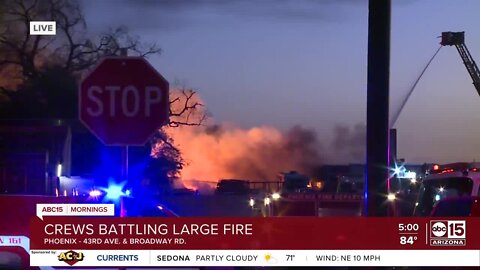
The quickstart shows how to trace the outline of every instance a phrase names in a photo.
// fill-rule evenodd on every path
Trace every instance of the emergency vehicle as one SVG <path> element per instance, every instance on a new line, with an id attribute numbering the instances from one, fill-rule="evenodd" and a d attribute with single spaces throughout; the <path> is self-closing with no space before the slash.
<path id="1" fill-rule="evenodd" d="M 438 217 L 480 217 L 480 199 L 479 195 L 474 197 L 462 197 L 450 198 L 439 201 L 434 207 L 432 211 L 431 216 Z"/>
<path id="2" fill-rule="evenodd" d="M 252 209 L 264 216 L 315 216 L 319 217 L 336 216 L 361 216 L 364 198 L 362 194 L 354 193 L 330 193 L 313 190 L 306 190 L 302 192 L 279 192 L 266 195 L 262 201 L 252 197 L 249 202 Z"/>
<path id="3" fill-rule="evenodd" d="M 315 216 L 319 217 L 334 216 L 360 216 L 362 211 L 363 199 L 363 190 L 347 189 L 342 189 L 338 188 L 334 191 L 325 192 L 323 188 L 324 182 L 320 180 L 311 178 L 295 171 L 279 174 L 279 184 L 276 189 L 271 187 L 263 192 L 252 192 L 248 202 L 252 210 L 254 216 Z M 349 182 L 351 179 L 344 181 L 347 178 L 339 180 L 339 183 Z"/>
<path id="4" fill-rule="evenodd" d="M 443 200 L 451 200 L 455 198 L 469 198 L 480 195 L 480 164 L 474 163 L 461 162 L 457 163 L 454 163 L 442 165 L 433 165 L 429 173 L 423 181 L 419 193 L 417 201 L 415 204 L 414 215 L 417 216 L 429 216 L 437 203 Z"/>

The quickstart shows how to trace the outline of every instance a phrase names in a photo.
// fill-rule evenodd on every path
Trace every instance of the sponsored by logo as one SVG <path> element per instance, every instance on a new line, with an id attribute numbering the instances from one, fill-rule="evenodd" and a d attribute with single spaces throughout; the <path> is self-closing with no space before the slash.
<path id="1" fill-rule="evenodd" d="M 59 255 L 58 256 L 58 260 L 61 261 L 62 261 L 72 266 L 78 262 L 81 261 L 83 261 L 85 257 L 83 253 L 81 252 L 77 252 L 70 250 L 71 251 L 63 252 Z"/>
<path id="2" fill-rule="evenodd" d="M 431 220 L 430 223 L 430 246 L 466 246 L 466 220 Z"/>

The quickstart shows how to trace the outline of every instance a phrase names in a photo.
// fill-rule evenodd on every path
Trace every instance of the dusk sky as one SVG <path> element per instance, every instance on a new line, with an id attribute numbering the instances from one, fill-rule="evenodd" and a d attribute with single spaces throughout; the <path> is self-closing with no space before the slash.
<path id="1" fill-rule="evenodd" d="M 297 124 L 316 130 L 322 143 L 328 146 L 333 141 L 335 125 L 346 125 L 353 128 L 356 124 L 366 124 L 368 0 L 238 1 L 234 0 L 136 1 L 109 0 L 101 1 L 84 0 L 87 23 L 91 31 L 101 31 L 117 25 L 123 25 L 147 42 L 156 42 L 163 50 L 161 55 L 150 58 L 151 63 L 173 84 L 176 80 L 185 86 L 197 89 L 216 122 L 231 122 L 242 128 L 270 126 L 283 130 Z M 420 82 L 397 122 L 399 156 L 410 162 L 440 162 L 480 160 L 480 99 L 455 47 L 443 47 Z M 440 45 L 438 36 L 444 31 L 465 31 L 467 45 L 474 58 L 480 61 L 480 20 L 478 16 L 480 0 L 393 0 L 391 42 L 391 115 L 396 111 L 421 71 Z"/>

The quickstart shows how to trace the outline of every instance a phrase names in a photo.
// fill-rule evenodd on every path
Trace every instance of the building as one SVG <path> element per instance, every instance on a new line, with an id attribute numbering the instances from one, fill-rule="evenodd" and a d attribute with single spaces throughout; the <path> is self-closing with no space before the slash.
<path id="1" fill-rule="evenodd" d="M 95 184 L 102 185 L 112 178 L 120 180 L 125 177 L 125 150 L 121 147 L 106 147 L 77 120 L 60 119 L 50 120 L 1 120 L 0 131 L 0 193 L 46 194 L 53 195 L 59 191 L 63 193 L 60 189 L 59 176 L 76 178 L 95 179 Z M 150 146 L 146 145 L 142 147 L 129 147 L 129 167 L 128 174 L 129 178 L 141 180 L 148 160 L 150 156 Z"/>

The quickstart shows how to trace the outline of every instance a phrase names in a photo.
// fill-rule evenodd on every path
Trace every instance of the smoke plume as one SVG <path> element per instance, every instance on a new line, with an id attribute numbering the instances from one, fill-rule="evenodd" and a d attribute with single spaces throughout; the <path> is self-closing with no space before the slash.
<path id="1" fill-rule="evenodd" d="M 241 179 L 253 181 L 274 181 L 278 180 L 279 173 L 293 170 L 311 176 L 317 176 L 318 168 L 327 161 L 336 160 L 341 163 L 350 162 L 362 162 L 364 158 L 366 134 L 365 124 L 358 124 L 352 130 L 349 126 L 337 125 L 334 131 L 334 139 L 331 149 L 323 149 L 315 131 L 299 126 L 295 126 L 285 132 L 269 126 L 264 126 L 247 129 L 241 129 L 232 124 L 225 123 L 218 125 L 212 123 L 213 118 L 204 118 L 208 114 L 198 93 L 181 89 L 171 90 L 171 108 L 174 116 L 171 121 L 182 123 L 201 123 L 206 124 L 199 126 L 183 125 L 165 128 L 165 132 L 173 139 L 173 143 L 179 150 L 186 164 L 181 171 L 181 178 L 185 186 L 192 186 L 211 185 L 215 184 L 221 179 Z M 179 114 L 185 108 L 196 108 L 187 113 Z M 333 149 L 332 153 L 326 152 Z"/>
<path id="2" fill-rule="evenodd" d="M 311 130 L 296 126 L 285 133 L 270 127 L 257 127 L 246 130 L 238 128 L 217 125 L 208 127 L 189 127 L 185 126 L 167 129 L 168 133 L 174 140 L 187 164 L 181 172 L 181 179 L 186 180 L 192 180 L 212 182 L 227 178 L 242 179 L 254 181 L 269 181 L 276 180 L 280 172 L 294 170 L 305 173 L 309 173 L 321 162 L 318 150 L 319 146 L 315 132 Z"/>
<path id="3" fill-rule="evenodd" d="M 335 126 L 335 134 L 333 144 L 333 148 L 335 149 L 337 158 L 339 158 L 348 162 L 363 162 L 365 157 L 366 135 L 366 126 L 363 124 L 357 124 L 352 130 L 349 126 L 339 125 Z"/>

